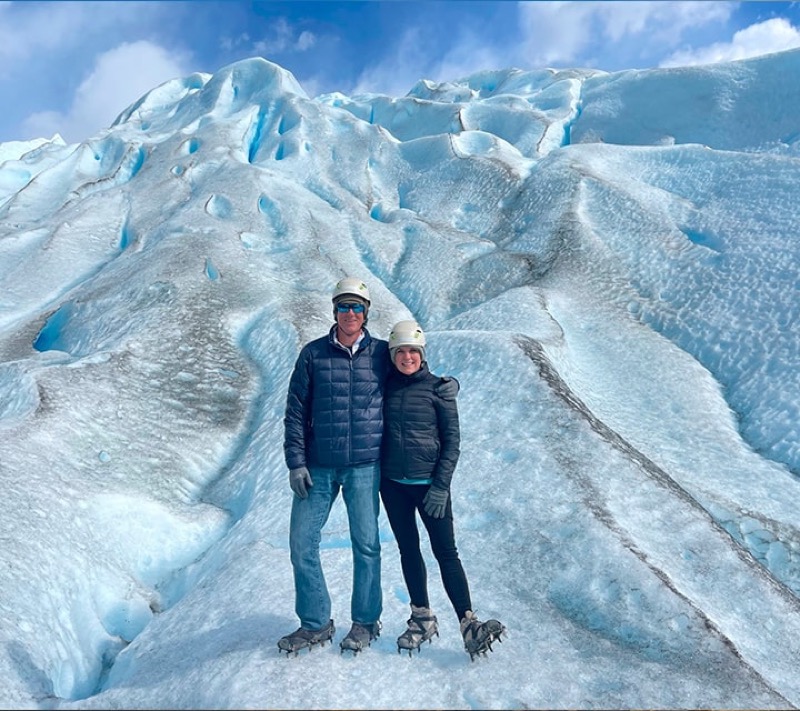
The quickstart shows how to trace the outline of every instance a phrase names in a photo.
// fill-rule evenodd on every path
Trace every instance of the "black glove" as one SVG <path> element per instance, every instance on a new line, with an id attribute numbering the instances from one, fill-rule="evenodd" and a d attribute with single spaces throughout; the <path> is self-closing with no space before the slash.
<path id="1" fill-rule="evenodd" d="M 440 519 L 445 516 L 446 505 L 449 497 L 449 490 L 437 488 L 431 485 L 423 500 L 424 509 L 426 514 L 433 518 Z"/>
<path id="2" fill-rule="evenodd" d="M 290 487 L 295 494 L 302 499 L 307 498 L 308 494 L 307 487 L 314 486 L 309 471 L 306 467 L 300 467 L 295 469 L 290 470 L 289 475 Z"/>

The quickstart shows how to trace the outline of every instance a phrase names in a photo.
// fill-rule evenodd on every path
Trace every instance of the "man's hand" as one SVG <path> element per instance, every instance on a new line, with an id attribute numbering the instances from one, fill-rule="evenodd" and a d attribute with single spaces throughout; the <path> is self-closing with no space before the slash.
<path id="1" fill-rule="evenodd" d="M 308 494 L 307 488 L 313 486 L 313 484 L 309 470 L 305 467 L 300 467 L 295 469 L 291 469 L 289 473 L 289 480 L 291 489 L 296 495 L 302 499 L 307 498 Z"/>

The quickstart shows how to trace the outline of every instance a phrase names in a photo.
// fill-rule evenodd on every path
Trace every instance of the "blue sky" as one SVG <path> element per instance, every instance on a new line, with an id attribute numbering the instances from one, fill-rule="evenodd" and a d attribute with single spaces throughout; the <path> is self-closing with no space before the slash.
<path id="1" fill-rule="evenodd" d="M 349 95 L 368 91 L 403 96 L 419 79 L 452 80 L 482 69 L 583 66 L 607 70 L 687 65 L 739 59 L 800 46 L 800 2 L 546 2 L 262 2 L 196 0 L 192 2 L 0 2 L 0 142 L 62 135 L 67 142 L 81 141 L 109 125 L 121 111 L 150 89 L 167 80 L 198 71 L 212 73 L 233 61 L 262 55 L 292 72 L 310 96 L 336 91 Z"/>

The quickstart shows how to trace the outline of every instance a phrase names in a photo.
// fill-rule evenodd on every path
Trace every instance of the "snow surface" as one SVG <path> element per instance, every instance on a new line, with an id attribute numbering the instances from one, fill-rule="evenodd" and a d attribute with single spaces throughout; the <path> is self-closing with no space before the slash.
<path id="1" fill-rule="evenodd" d="M 19 708 L 782 708 L 800 705 L 800 481 L 799 195 L 800 187 L 800 53 L 796 51 L 701 68 L 606 73 L 592 70 L 487 71 L 443 85 L 421 80 L 405 97 L 328 95 L 311 99 L 287 71 L 258 58 L 158 86 L 87 143 L 0 144 L 0 535 L 0 706 Z M 412 659 L 395 651 L 409 611 L 396 546 L 382 513 L 384 614 L 382 637 L 358 657 L 339 654 L 338 642 L 348 628 L 351 562 L 344 505 L 337 501 L 322 542 L 337 629 L 335 644 L 293 658 L 278 655 L 276 640 L 296 627 L 287 541 L 291 496 L 282 454 L 282 419 L 288 377 L 300 346 L 329 328 L 331 285 L 344 275 L 362 276 L 372 291 L 370 329 L 384 338 L 395 321 L 413 316 L 427 330 L 431 368 L 461 380 L 462 455 L 453 486 L 458 541 L 479 616 L 502 619 L 509 634 L 495 652 L 470 664 L 427 546 L 432 601 L 442 635 Z"/>

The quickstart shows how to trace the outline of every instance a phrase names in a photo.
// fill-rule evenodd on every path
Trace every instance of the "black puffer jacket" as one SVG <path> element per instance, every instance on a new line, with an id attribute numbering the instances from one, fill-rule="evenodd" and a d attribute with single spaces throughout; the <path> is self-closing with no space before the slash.
<path id="1" fill-rule="evenodd" d="M 449 487 L 460 453 L 460 429 L 456 399 L 460 383 L 454 378 L 436 376 L 429 371 L 427 364 L 423 362 L 421 369 L 410 376 L 401 373 L 393 366 L 387 379 L 384 400 L 384 416 L 385 426 L 381 452 L 381 475 L 390 479 L 433 479 L 433 486 L 445 489 Z"/>
<path id="2" fill-rule="evenodd" d="M 303 466 L 344 467 L 356 466 L 379 460 L 383 427 L 383 393 L 386 376 L 390 366 L 387 342 L 370 336 L 364 328 L 364 338 L 355 354 L 334 341 L 334 325 L 328 335 L 308 343 L 299 353 L 289 384 L 284 422 L 285 429 L 284 448 L 287 467 L 291 469 Z"/>

